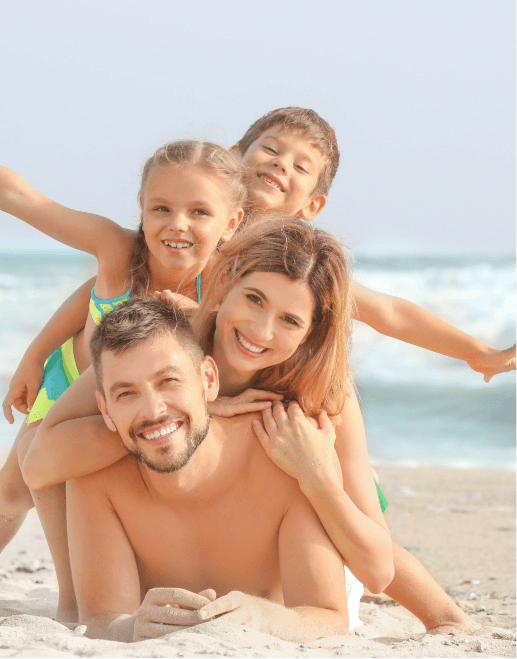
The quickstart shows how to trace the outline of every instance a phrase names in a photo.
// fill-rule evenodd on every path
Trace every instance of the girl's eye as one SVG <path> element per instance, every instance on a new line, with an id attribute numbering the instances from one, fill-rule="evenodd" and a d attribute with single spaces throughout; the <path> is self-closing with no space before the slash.
<path id="1" fill-rule="evenodd" d="M 202 209 L 195 209 L 193 212 L 194 215 L 199 215 L 204 216 L 208 215 L 208 212 L 206 210 Z"/>
<path id="2" fill-rule="evenodd" d="M 252 302 L 256 304 L 261 304 L 261 300 L 257 295 L 251 294 L 247 294 L 246 297 Z"/>
<path id="3" fill-rule="evenodd" d="M 163 206 L 160 206 L 155 208 L 155 211 L 164 212 L 169 212 L 169 210 L 167 207 Z"/>

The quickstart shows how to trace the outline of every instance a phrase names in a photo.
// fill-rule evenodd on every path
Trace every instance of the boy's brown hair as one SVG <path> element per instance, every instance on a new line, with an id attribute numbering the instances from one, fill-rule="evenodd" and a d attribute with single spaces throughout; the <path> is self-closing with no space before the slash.
<path id="1" fill-rule="evenodd" d="M 275 126 L 281 126 L 288 130 L 298 130 L 303 132 L 309 139 L 322 153 L 325 159 L 325 167 L 312 194 L 319 194 L 328 195 L 329 190 L 338 169 L 340 156 L 334 129 L 312 109 L 294 107 L 278 108 L 269 112 L 253 123 L 243 136 L 237 143 L 243 156 L 254 141 L 259 138 L 261 134 Z"/>

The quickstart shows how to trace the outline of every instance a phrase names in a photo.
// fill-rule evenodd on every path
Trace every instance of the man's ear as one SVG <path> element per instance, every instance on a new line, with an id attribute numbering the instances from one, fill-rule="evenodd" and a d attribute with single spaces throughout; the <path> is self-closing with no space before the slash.
<path id="1" fill-rule="evenodd" d="M 203 380 L 203 386 L 205 393 L 207 402 L 213 401 L 217 398 L 219 391 L 219 380 L 217 367 L 215 362 L 212 357 L 206 356 L 203 360 L 201 366 L 201 372 Z"/>
<path id="2" fill-rule="evenodd" d="M 117 429 L 110 416 L 108 412 L 105 399 L 102 393 L 96 390 L 95 395 L 96 399 L 99 409 L 108 428 L 113 432 L 117 432 Z"/>
<path id="3" fill-rule="evenodd" d="M 301 217 L 307 221 L 313 220 L 318 214 L 322 212 L 327 203 L 327 199 L 326 195 L 319 194 L 321 195 L 312 195 L 307 203 L 298 213 Z"/>
<path id="4" fill-rule="evenodd" d="M 230 219 L 228 223 L 227 227 L 221 236 L 220 240 L 224 242 L 228 241 L 234 234 L 237 230 L 244 216 L 244 211 L 241 207 Z"/>

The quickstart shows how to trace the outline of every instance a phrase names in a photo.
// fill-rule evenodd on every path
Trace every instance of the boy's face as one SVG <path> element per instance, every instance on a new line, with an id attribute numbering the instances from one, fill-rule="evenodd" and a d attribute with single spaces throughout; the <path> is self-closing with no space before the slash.
<path id="1" fill-rule="evenodd" d="M 325 207 L 326 195 L 312 194 L 325 167 L 325 160 L 321 151 L 312 144 L 303 132 L 286 130 L 280 126 L 275 126 L 261 134 L 250 146 L 243 157 L 249 168 L 249 198 L 254 209 L 270 212 L 277 212 L 289 215 L 299 215 L 307 220 L 311 220 Z"/>

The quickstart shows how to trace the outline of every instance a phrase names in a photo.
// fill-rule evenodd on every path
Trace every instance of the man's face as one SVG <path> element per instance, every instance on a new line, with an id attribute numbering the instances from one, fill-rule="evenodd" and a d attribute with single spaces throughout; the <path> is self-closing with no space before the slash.
<path id="1" fill-rule="evenodd" d="M 312 144 L 301 130 L 289 131 L 277 125 L 261 134 L 250 146 L 243 157 L 249 169 L 248 189 L 251 203 L 254 209 L 269 212 L 277 212 L 289 215 L 299 215 L 309 220 L 319 213 L 325 205 L 326 196 L 312 194 L 325 167 L 325 160 L 321 151 Z"/>
<path id="2" fill-rule="evenodd" d="M 209 431 L 209 419 L 206 406 L 207 394 L 213 400 L 213 384 L 217 390 L 217 373 L 213 361 L 208 358 L 202 363 L 201 372 L 196 369 L 189 355 L 169 333 L 143 343 L 118 355 L 108 351 L 102 354 L 102 369 L 105 398 L 98 392 L 97 399 L 107 425 L 110 429 L 118 432 L 123 444 L 129 452 L 150 468 L 161 473 L 175 471 L 186 465 Z"/>

